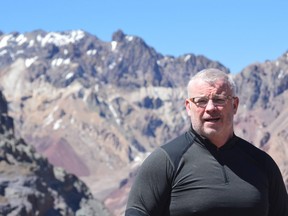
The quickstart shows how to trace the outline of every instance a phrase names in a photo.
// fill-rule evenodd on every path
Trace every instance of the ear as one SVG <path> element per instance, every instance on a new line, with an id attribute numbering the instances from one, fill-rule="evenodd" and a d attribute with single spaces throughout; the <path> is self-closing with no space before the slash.
<path id="1" fill-rule="evenodd" d="M 234 114 L 236 114 L 238 108 L 239 102 L 239 98 L 237 97 L 236 96 L 233 100 L 233 106 Z"/>
<path id="2" fill-rule="evenodd" d="M 186 98 L 185 103 L 186 111 L 189 117 L 191 114 L 191 102 L 187 99 Z"/>

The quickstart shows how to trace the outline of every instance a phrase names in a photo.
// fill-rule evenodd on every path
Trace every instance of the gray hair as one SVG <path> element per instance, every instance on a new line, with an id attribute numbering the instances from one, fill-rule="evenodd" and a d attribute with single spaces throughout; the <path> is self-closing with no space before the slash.
<path id="1" fill-rule="evenodd" d="M 232 96 L 236 96 L 236 85 L 234 81 L 230 75 L 218 69 L 214 68 L 207 68 L 209 69 L 204 69 L 200 71 L 193 76 L 188 83 L 187 88 L 188 96 L 189 98 L 189 91 L 190 87 L 195 80 L 199 80 L 199 79 L 212 84 L 216 82 L 218 80 L 222 80 L 227 84 L 230 89 L 232 93 Z"/>

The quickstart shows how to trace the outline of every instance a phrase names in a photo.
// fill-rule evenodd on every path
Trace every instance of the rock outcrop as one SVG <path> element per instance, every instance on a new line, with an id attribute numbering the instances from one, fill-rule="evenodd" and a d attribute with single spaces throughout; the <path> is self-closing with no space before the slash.
<path id="1" fill-rule="evenodd" d="M 48 161 L 35 151 L 33 147 L 29 145 L 22 139 L 15 139 L 14 134 L 13 120 L 8 114 L 8 108 L 7 103 L 1 91 L 0 94 L 0 171 L 1 175 L 0 180 L 0 215 L 34 216 L 49 215 L 53 216 L 82 215 L 104 215 L 109 215 L 107 211 L 100 202 L 94 199 L 88 187 L 74 175 L 68 173 L 61 168 L 54 167 Z"/>

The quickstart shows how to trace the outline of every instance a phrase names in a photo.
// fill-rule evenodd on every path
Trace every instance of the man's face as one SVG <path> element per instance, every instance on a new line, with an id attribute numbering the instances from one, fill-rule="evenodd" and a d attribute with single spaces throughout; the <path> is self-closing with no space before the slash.
<path id="1" fill-rule="evenodd" d="M 223 82 L 225 81 L 219 80 L 212 85 L 207 82 L 201 80 L 197 80 L 191 85 L 189 91 L 191 98 L 197 97 L 193 103 L 190 99 L 186 99 L 185 103 L 187 112 L 190 117 L 193 129 L 200 135 L 207 138 L 215 144 L 220 141 L 225 143 L 233 134 L 233 118 L 236 113 L 238 107 L 239 99 L 236 97 L 227 99 L 226 96 L 232 96 L 232 92 L 228 85 Z M 225 104 L 217 103 L 217 96 L 225 100 Z M 205 99 L 206 96 L 206 102 L 209 97 L 207 105 L 203 105 L 203 103 L 201 103 L 201 99 Z M 200 103 L 196 103 L 199 101 L 200 96 Z"/>

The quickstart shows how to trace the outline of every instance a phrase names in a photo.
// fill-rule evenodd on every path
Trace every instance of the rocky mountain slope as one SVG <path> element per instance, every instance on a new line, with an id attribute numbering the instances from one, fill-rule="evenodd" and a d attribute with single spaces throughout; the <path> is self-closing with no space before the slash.
<path id="1" fill-rule="evenodd" d="M 109 215 L 108 212 L 99 201 L 95 200 L 86 185 L 75 176 L 66 172 L 61 168 L 54 167 L 44 158 L 37 153 L 33 147 L 25 143 L 24 139 L 16 139 L 14 136 L 14 129 L 13 120 L 8 114 L 8 107 L 5 99 L 0 91 L 0 171 L 1 175 L 0 184 L 0 215 L 19 216 L 27 216 L 31 215 L 35 216 L 48 215 L 54 216 L 61 215 L 92 215 Z"/>
<path id="2" fill-rule="evenodd" d="M 288 131 L 287 127 L 288 123 L 288 90 L 288 52 L 287 52 L 274 61 L 267 61 L 260 64 L 258 63 L 247 66 L 241 73 L 236 75 L 235 80 L 238 87 L 238 91 L 242 104 L 238 113 L 235 124 L 239 135 L 248 139 L 258 147 L 268 152 L 274 159 L 280 167 L 286 183 L 286 188 L 288 188 L 288 168 L 287 164 L 288 158 Z"/>
<path id="3" fill-rule="evenodd" d="M 105 42 L 86 32 L 78 30 L 66 32 L 51 32 L 37 31 L 25 33 L 0 34 L 0 86 L 9 103 L 9 113 L 14 118 L 15 134 L 34 146 L 37 152 L 46 156 L 51 163 L 61 167 L 77 176 L 87 184 L 94 196 L 104 201 L 116 216 L 122 214 L 133 175 L 133 171 L 154 148 L 166 142 L 184 131 L 189 124 L 184 108 L 184 101 L 186 97 L 186 85 L 190 76 L 204 68 L 213 67 L 219 68 L 229 73 L 229 69 L 220 63 L 195 54 L 187 54 L 177 57 L 160 55 L 139 37 L 126 35 L 121 30 L 114 33 L 110 42 Z M 238 74 L 233 74 L 237 84 L 241 105 L 235 122 L 237 134 L 246 138 L 272 155 L 279 165 L 288 186 L 288 153 L 283 149 L 287 148 L 287 112 L 288 62 L 286 52 L 275 61 L 251 64 Z"/>

